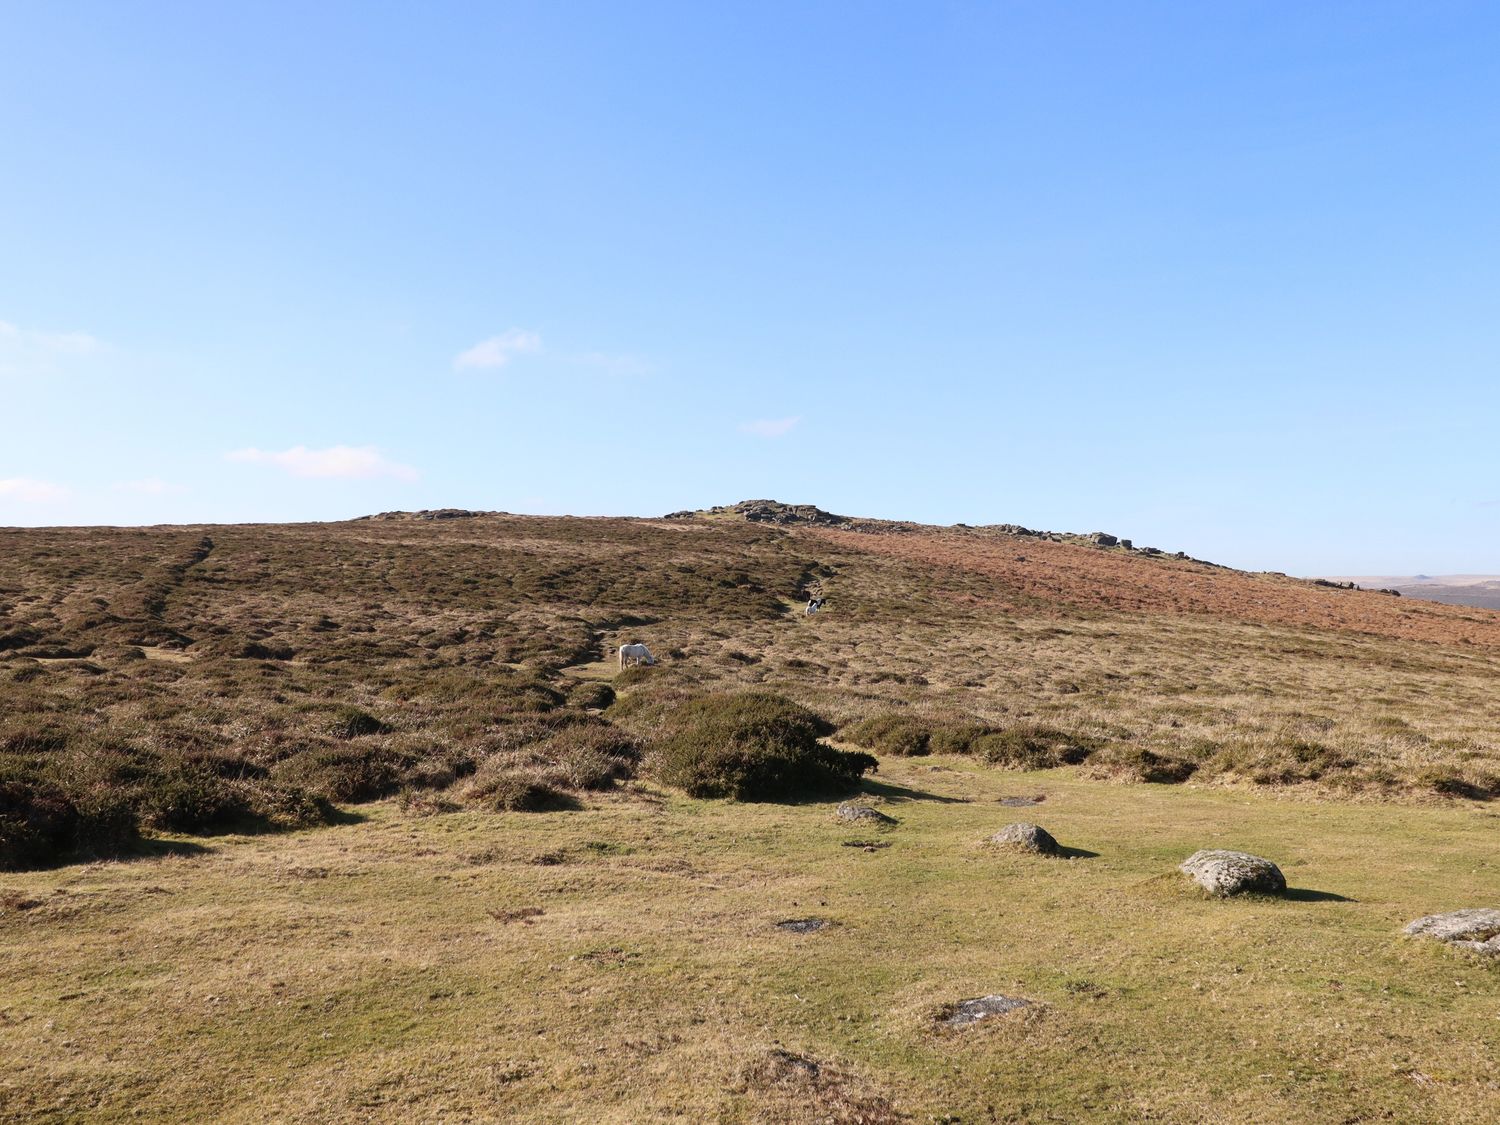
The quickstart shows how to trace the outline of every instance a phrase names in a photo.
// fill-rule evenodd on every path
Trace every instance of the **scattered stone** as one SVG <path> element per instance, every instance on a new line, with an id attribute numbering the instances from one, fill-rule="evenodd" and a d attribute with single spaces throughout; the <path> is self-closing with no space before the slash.
<path id="1" fill-rule="evenodd" d="M 893 845 L 888 841 L 862 840 L 847 840 L 842 842 L 842 846 L 860 848 L 868 852 L 872 852 L 881 849 L 888 848 Z"/>
<path id="2" fill-rule="evenodd" d="M 982 997 L 963 1000 L 952 1006 L 942 1020 L 944 1025 L 950 1027 L 965 1027 L 993 1016 L 1002 1015 L 1029 1005 L 1031 1001 L 1024 999 L 1007 997 L 996 993 Z"/>
<path id="3" fill-rule="evenodd" d="M 998 803 L 1007 807 L 1031 807 L 1042 803 L 1047 799 L 1043 793 L 1032 796 L 1007 796 L 998 798 Z"/>
<path id="4" fill-rule="evenodd" d="M 1405 929 L 1406 935 L 1431 938 L 1471 952 L 1500 957 L 1500 909 L 1468 908 L 1446 913 L 1422 917 L 1410 923 Z"/>
<path id="5" fill-rule="evenodd" d="M 1283 894 L 1286 889 L 1285 878 L 1276 864 L 1267 859 L 1237 851 L 1210 849 L 1196 852 L 1178 868 L 1190 876 L 1209 893 L 1221 897 L 1250 892 L 1268 894 Z"/>
<path id="6" fill-rule="evenodd" d="M 775 923 L 776 928 L 789 932 L 801 934 L 815 932 L 829 925 L 829 920 L 818 918 L 782 920 Z"/>
<path id="7" fill-rule="evenodd" d="M 1112 547 L 1117 545 L 1119 541 L 1116 536 L 1103 532 L 1095 532 L 1087 537 L 1091 542 L 1097 546 L 1104 547 Z"/>
<path id="8" fill-rule="evenodd" d="M 889 825 L 897 823 L 895 819 L 868 806 L 845 802 L 838 805 L 835 811 L 837 818 L 842 821 L 851 822 L 866 822 Z"/>
<path id="9" fill-rule="evenodd" d="M 1035 824 L 1021 822 L 1008 825 L 991 837 L 989 842 L 1041 855 L 1057 855 L 1060 851 L 1060 846 L 1054 837 L 1045 830 Z"/>

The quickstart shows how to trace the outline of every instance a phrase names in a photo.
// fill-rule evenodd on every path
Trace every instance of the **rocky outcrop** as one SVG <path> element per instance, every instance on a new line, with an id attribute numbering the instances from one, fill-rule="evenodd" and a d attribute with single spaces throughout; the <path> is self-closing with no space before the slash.
<path id="1" fill-rule="evenodd" d="M 723 505 L 700 511 L 686 510 L 668 514 L 665 519 L 680 519 L 701 516 L 737 516 L 749 522 L 766 523 L 785 526 L 804 525 L 849 529 L 856 522 L 850 518 L 825 511 L 813 505 L 785 503 L 773 500 L 760 499 L 743 501 L 730 505 Z"/>
<path id="2" fill-rule="evenodd" d="M 399 521 L 404 520 L 419 521 L 466 519 L 505 515 L 509 513 L 494 511 L 478 511 L 450 508 L 443 509 L 410 511 L 391 511 L 357 517 L 356 520 L 371 521 Z"/>
<path id="3" fill-rule="evenodd" d="M 991 843 L 1034 854 L 1051 856 L 1058 855 L 1061 849 L 1055 838 L 1043 828 L 1031 823 L 1019 822 L 1008 825 L 989 838 Z"/>
<path id="4" fill-rule="evenodd" d="M 1180 870 L 1190 876 L 1205 890 L 1213 895 L 1222 897 L 1246 893 L 1279 894 L 1286 891 L 1285 878 L 1276 864 L 1267 859 L 1241 852 L 1224 850 L 1200 850 L 1192 855 L 1180 866 Z"/>
<path id="5" fill-rule="evenodd" d="M 1470 908 L 1420 918 L 1410 923 L 1405 929 L 1406 935 L 1434 939 L 1471 952 L 1500 957 L 1500 909 Z"/>

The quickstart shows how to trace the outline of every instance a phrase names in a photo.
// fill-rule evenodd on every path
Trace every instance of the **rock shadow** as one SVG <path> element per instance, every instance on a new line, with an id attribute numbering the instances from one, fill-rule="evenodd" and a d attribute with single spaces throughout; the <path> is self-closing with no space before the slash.
<path id="1" fill-rule="evenodd" d="M 1332 892 L 1321 891 L 1305 888 L 1294 888 L 1290 887 L 1280 896 L 1288 900 L 1300 902 L 1354 902 L 1358 900 Z"/>
<path id="2" fill-rule="evenodd" d="M 1101 853 L 1082 848 L 1060 845 L 1056 854 L 1058 858 L 1073 859 L 1089 859 L 1098 858 Z"/>

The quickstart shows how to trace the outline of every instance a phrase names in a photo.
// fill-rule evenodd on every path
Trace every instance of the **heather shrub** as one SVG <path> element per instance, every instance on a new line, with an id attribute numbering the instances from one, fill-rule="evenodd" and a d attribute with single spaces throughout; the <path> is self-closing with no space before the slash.
<path id="1" fill-rule="evenodd" d="M 317 796 L 336 802 L 356 802 L 376 799 L 396 793 L 405 782 L 405 771 L 414 761 L 408 756 L 384 746 L 366 744 L 325 746 L 306 750 L 277 764 L 273 770 L 273 777 L 280 782 L 300 787 Z"/>
<path id="2" fill-rule="evenodd" d="M 564 791 L 557 777 L 548 771 L 533 766 L 517 765 L 503 759 L 492 759 L 482 763 L 466 787 L 464 795 L 469 802 L 496 811 L 543 811 L 567 808 L 575 804 Z"/>
<path id="3" fill-rule="evenodd" d="M 370 735 L 389 733 L 393 728 L 362 709 L 351 706 L 342 706 L 324 724 L 324 733 L 336 738 L 347 740 Z"/>
<path id="4" fill-rule="evenodd" d="M 107 792 L 69 792 L 62 785 L 32 777 L 13 775 L 0 780 L 0 869 L 10 870 L 38 866 L 70 858 L 116 855 L 137 841 L 137 817 L 120 795 Z"/>
<path id="5" fill-rule="evenodd" d="M 973 740 L 970 751 L 992 765 L 1013 769 L 1045 769 L 1067 764 L 1076 764 L 1086 760 L 1094 748 L 1088 740 L 1051 728 L 1035 725 L 1024 725 L 984 734 Z"/>
<path id="6" fill-rule="evenodd" d="M 1199 769 L 1197 763 L 1180 758 L 1162 754 L 1142 747 L 1114 744 L 1091 756 L 1087 763 L 1086 776 L 1103 779 L 1161 784 L 1177 784 L 1185 781 Z"/>
<path id="7" fill-rule="evenodd" d="M 835 794 L 853 789 L 862 775 L 878 765 L 870 754 L 835 750 L 819 740 L 832 731 L 831 725 L 810 711 L 782 697 L 770 693 L 746 692 L 706 696 L 686 703 L 667 718 L 667 733 L 648 758 L 649 770 L 662 782 L 682 789 L 694 797 L 725 797 L 741 800 L 774 800 Z"/>
<path id="8" fill-rule="evenodd" d="M 550 765 L 561 782 L 571 789 L 596 790 L 610 788 L 615 782 L 633 776 L 635 765 L 641 755 L 640 745 L 635 739 L 617 728 L 602 724 L 594 725 L 579 724 L 565 728 L 533 748 L 535 755 Z"/>
<path id="9" fill-rule="evenodd" d="M 933 731 L 930 723 L 921 717 L 902 712 L 889 712 L 866 719 L 840 730 L 840 736 L 845 740 L 879 753 L 901 756 L 921 756 L 929 753 Z"/>

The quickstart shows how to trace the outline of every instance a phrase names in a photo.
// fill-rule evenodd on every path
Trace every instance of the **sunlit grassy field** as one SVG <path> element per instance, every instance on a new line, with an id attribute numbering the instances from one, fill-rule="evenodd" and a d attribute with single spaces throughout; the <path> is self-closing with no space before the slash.
<path id="1" fill-rule="evenodd" d="M 644 786 L 590 800 L 584 811 L 504 816 L 467 812 L 414 819 L 389 802 L 363 806 L 359 823 L 282 835 L 220 836 L 139 860 L 4 876 L 0 1103 L 9 1119 L 290 1120 L 868 1120 L 1453 1121 L 1490 1122 L 1499 1097 L 1500 973 L 1440 946 L 1402 938 L 1401 925 L 1424 912 L 1495 898 L 1497 817 L 1486 809 L 1353 805 L 1164 786 L 1119 786 L 978 768 L 964 758 L 888 762 L 868 791 L 899 824 L 873 832 L 837 823 L 828 803 L 779 805 L 696 802 Z M 1243 847 L 1279 860 L 1294 891 L 1286 900 L 1210 901 L 1188 887 L 1174 866 L 1201 846 Z M 986 836 L 1019 817 L 1038 821 L 1085 857 L 1034 859 L 988 848 Z M 945 1003 L 996 992 L 1033 1000 L 1033 1007 L 956 1032 L 936 1023 Z M 821 1065 L 817 1081 L 774 1065 L 778 1047 Z M 833 924 L 814 934 L 785 933 L 775 922 L 815 916 Z M 1041 794 L 1039 806 L 1009 809 L 997 797 Z"/>

